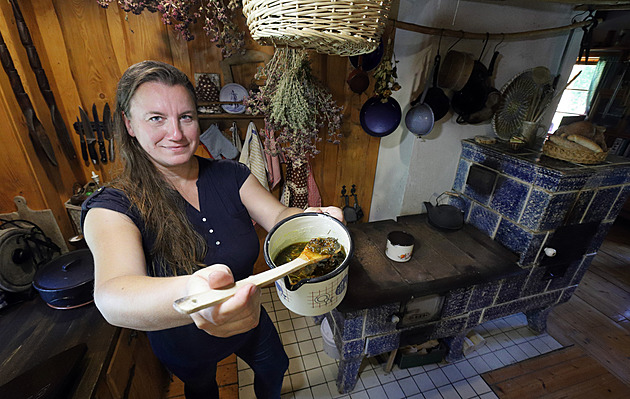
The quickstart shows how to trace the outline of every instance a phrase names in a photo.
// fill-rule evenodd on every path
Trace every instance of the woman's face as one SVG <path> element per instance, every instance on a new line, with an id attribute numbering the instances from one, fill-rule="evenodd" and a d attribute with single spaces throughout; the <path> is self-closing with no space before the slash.
<path id="1" fill-rule="evenodd" d="M 162 83 L 154 82 L 147 82 L 138 87 L 130 102 L 129 114 L 123 117 L 129 134 L 137 139 L 140 145 L 147 153 L 157 166 L 166 168 L 183 165 L 190 161 L 198 146 L 200 133 L 195 105 L 188 91 L 181 85 L 170 86 Z"/>

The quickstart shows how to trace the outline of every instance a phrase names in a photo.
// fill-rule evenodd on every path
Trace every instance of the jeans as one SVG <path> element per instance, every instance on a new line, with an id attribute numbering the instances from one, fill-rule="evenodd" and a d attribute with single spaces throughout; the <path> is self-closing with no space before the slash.
<path id="1" fill-rule="evenodd" d="M 187 326 L 169 330 L 168 338 L 178 341 L 165 341 L 165 336 L 159 337 L 149 334 L 154 351 L 166 367 L 184 382 L 184 386 L 186 399 L 209 399 L 220 398 L 216 378 L 217 362 L 234 353 L 248 364 L 255 373 L 254 390 L 258 399 L 280 399 L 283 378 L 288 366 L 289 361 L 276 330 L 267 313 L 262 308 L 259 326 L 249 332 L 228 338 L 213 337 L 200 330 L 193 324 L 194 331 Z M 179 330 L 184 328 L 185 333 Z M 202 332 L 200 336 L 196 331 Z M 198 342 L 193 341 L 197 337 Z"/>

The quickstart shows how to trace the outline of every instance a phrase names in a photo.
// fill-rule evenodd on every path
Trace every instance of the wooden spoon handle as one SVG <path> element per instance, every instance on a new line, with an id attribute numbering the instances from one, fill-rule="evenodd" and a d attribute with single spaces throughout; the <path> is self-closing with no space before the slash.
<path id="1" fill-rule="evenodd" d="M 317 261 L 319 259 L 308 260 L 298 257 L 292 261 L 280 266 L 255 275 L 250 276 L 242 280 L 238 281 L 230 287 L 211 290 L 204 292 L 187 296 L 176 300 L 173 304 L 174 308 L 179 312 L 183 314 L 190 314 L 208 307 L 216 305 L 229 299 L 243 286 L 250 283 L 260 287 L 279 279 L 309 264 Z"/>

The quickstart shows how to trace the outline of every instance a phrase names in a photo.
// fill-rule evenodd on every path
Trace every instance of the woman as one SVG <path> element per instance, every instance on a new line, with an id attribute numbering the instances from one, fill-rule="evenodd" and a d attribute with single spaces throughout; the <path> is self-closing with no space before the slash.
<path id="1" fill-rule="evenodd" d="M 223 160 L 212 161 L 194 156 L 199 143 L 200 132 L 194 88 L 186 75 L 171 65 L 153 61 L 144 61 L 130 67 L 119 81 L 116 99 L 115 128 L 124 167 L 119 176 L 106 188 L 99 190 L 83 204 L 83 231 L 95 262 L 95 303 L 108 322 L 118 326 L 147 331 L 154 352 L 167 368 L 183 381 L 187 398 L 218 398 L 218 389 L 215 378 L 217 362 L 235 352 L 255 371 L 255 391 L 258 398 L 279 398 L 284 374 L 288 366 L 288 360 L 273 324 L 260 304 L 260 289 L 250 284 L 243 287 L 228 301 L 188 316 L 174 311 L 172 304 L 176 298 L 226 286 L 251 274 L 259 251 L 258 239 L 252 224 L 252 219 L 268 230 L 283 218 L 304 211 L 296 208 L 287 208 L 262 187 L 246 166 L 233 161 Z M 326 212 L 342 220 L 340 208 L 308 208 L 309 211 Z"/>

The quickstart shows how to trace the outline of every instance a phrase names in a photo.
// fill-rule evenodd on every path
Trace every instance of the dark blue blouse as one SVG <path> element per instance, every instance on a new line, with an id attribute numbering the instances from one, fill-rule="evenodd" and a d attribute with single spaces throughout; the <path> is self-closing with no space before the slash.
<path id="1" fill-rule="evenodd" d="M 229 160 L 210 160 L 199 157 L 199 175 L 197 183 L 200 207 L 198 212 L 192 205 L 187 204 L 186 213 L 194 228 L 207 241 L 207 253 L 203 263 L 208 265 L 222 263 L 230 267 L 236 281 L 245 278 L 252 274 L 254 265 L 259 253 L 259 245 L 258 238 L 247 210 L 241 201 L 239 193 L 240 188 L 250 174 L 250 170 L 243 164 Z M 125 214 L 131 219 L 141 232 L 144 250 L 147 261 L 147 272 L 152 275 L 150 251 L 155 241 L 154 235 L 145 229 L 145 225 L 137 211 L 123 191 L 111 188 L 103 188 L 96 192 L 82 204 L 83 217 L 89 209 L 97 207 L 110 209 Z"/>
<path id="2" fill-rule="evenodd" d="M 235 281 L 245 278 L 253 273 L 253 267 L 259 252 L 259 242 L 251 219 L 239 196 L 239 189 L 251 173 L 245 165 L 229 160 L 210 160 L 199 157 L 199 175 L 197 184 L 200 204 L 200 212 L 191 205 L 187 205 L 187 214 L 194 227 L 206 240 L 208 248 L 204 262 L 209 265 L 222 262 L 231 268 Z M 244 344 L 257 330 L 273 328 L 269 321 L 248 332 L 227 338 L 214 337 L 199 329 L 193 324 L 164 330 L 148 332 L 154 352 L 166 366 L 180 376 L 201 373 L 208 367 L 213 367 L 216 362 L 228 356 Z M 130 217 L 142 234 L 143 245 L 147 261 L 147 270 L 151 276 L 150 258 L 149 254 L 155 238 L 146 230 L 137 210 L 122 191 L 110 188 L 102 188 L 84 202 L 82 209 L 82 222 L 87 211 L 95 207 L 105 208 L 120 212 Z"/>

